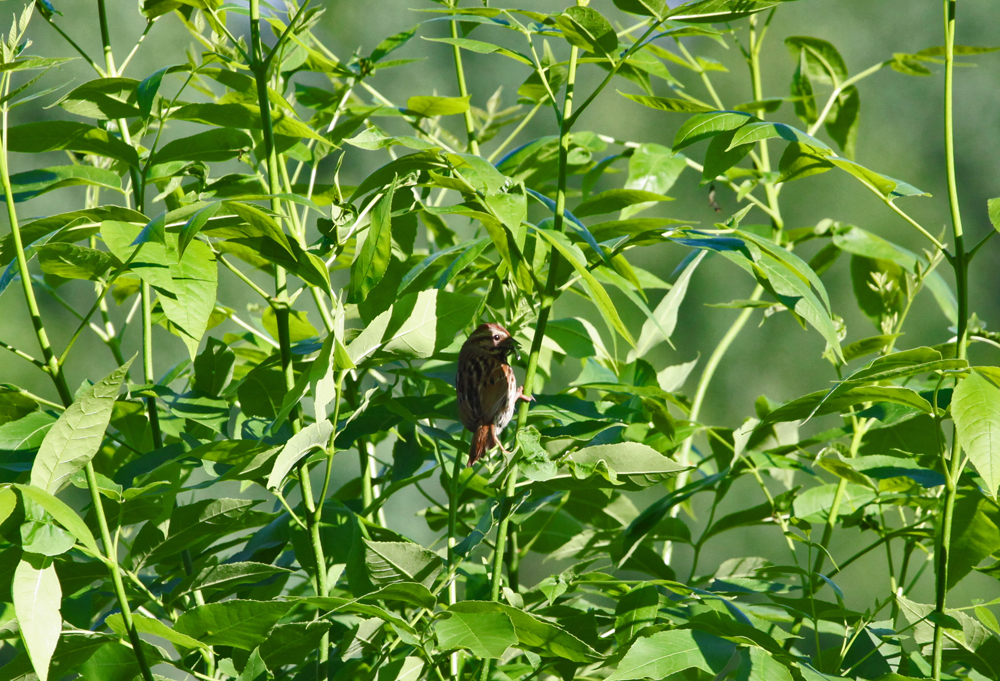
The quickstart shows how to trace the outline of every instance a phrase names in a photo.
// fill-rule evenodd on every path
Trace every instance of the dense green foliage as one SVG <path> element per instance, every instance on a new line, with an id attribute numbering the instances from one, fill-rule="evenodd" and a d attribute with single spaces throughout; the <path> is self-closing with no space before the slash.
<path id="1" fill-rule="evenodd" d="M 162 69 L 133 78 L 112 51 L 106 13 L 136 9 L 93 0 L 93 27 L 64 26 L 57 3 L 39 0 L 21 12 L 0 44 L 1 180 L 10 229 L 0 240 L 0 295 L 23 296 L 27 316 L 7 323 L 31 328 L 38 348 L 1 343 L 6 362 L 30 362 L 51 379 L 59 403 L 4 382 L 0 406 L 0 681 L 223 679 L 771 680 L 1000 678 L 1000 634 L 991 593 L 971 603 L 949 603 L 948 591 L 973 571 L 1000 576 L 1000 368 L 968 365 L 969 344 L 999 342 L 969 307 L 968 267 L 984 241 L 970 247 L 962 229 L 952 136 L 953 66 L 992 48 L 954 45 L 956 0 L 943 0 L 944 45 L 854 69 L 827 40 L 767 34 L 785 0 L 696 0 L 672 9 L 662 0 L 583 1 L 558 13 L 440 3 L 421 8 L 420 23 L 364 52 L 325 44 L 313 33 L 325 7 L 222 4 L 221 0 L 143 0 L 148 32 L 181 21 L 192 41 L 159 58 Z M 890 67 L 906 76 L 943 76 L 946 197 L 936 197 L 855 161 L 865 78 Z M 704 397 L 720 361 L 750 319 L 786 315 L 823 339 L 830 373 L 815 391 L 780 405 L 761 397 L 734 429 L 703 422 Z M 459 346 L 481 320 L 502 323 L 522 342 L 525 402 L 504 437 L 511 452 L 465 468 L 468 437 L 458 422 L 453 383 Z M 781 200 L 801 179 L 832 171 L 852 177 L 926 241 L 919 254 L 833 215 L 811 215 L 807 227 L 785 226 Z M 718 344 L 683 365 L 655 366 L 652 350 L 673 336 L 697 267 L 718 256 L 732 263 L 735 320 Z M 624 116 L 648 106 L 678 128 L 671 146 L 581 129 L 579 116 L 598 98 L 617 98 Z M 444 50 L 453 58 L 458 96 L 380 90 L 381 73 L 421 67 L 414 56 Z M 682 172 L 745 206 L 714 225 L 696 224 L 664 203 Z M 67 61 L 30 52 L 32 32 L 56 29 L 97 75 L 57 94 L 41 78 Z M 745 57 L 752 101 L 721 102 L 712 80 L 738 77 L 696 51 L 710 41 L 731 45 Z M 775 534 L 784 558 L 735 555 L 717 565 L 701 560 L 704 546 L 750 528 Z M 462 61 L 471 52 L 522 75 L 515 101 L 472 101 L 466 83 L 491 78 Z M 70 342 L 53 348 L 41 301 L 65 303 L 67 289 L 90 296 Z M 849 271 L 857 306 L 873 328 L 847 329 L 822 280 L 834 266 Z M 95 364 L 74 345 L 81 334 L 96 334 L 120 368 L 70 386 L 63 367 Z M 854 563 L 884 554 L 868 604 L 847 603 L 839 576 Z M 770 49 L 786 52 L 797 66 L 786 97 L 763 92 L 760 55 Z M 951 323 L 934 347 L 903 347 L 905 322 L 937 307 Z M 73 211 L 25 219 L 24 202 L 70 186 L 82 200 Z M 947 237 L 918 223 L 901 205 L 945 200 L 952 214 Z M 668 280 L 635 264 L 637 252 L 688 254 Z M 38 97 L 58 107 L 47 120 L 20 120 L 18 105 Z M 425 546 L 404 535 L 403 508 L 438 538 Z M 90 56 L 71 36 L 99 29 L 104 54 Z M 10 153 L 39 155 L 36 169 L 11 174 Z M 260 297 L 245 313 L 225 304 L 234 289 Z M 341 170 L 372 165 L 374 169 L 354 187 L 340 183 Z M 129 325 L 142 340 L 137 357 L 124 357 L 121 340 Z M 858 541 L 845 556 L 830 550 L 838 533 Z M 1000 230 L 1000 200 L 978 208 Z M 527 124 L 548 119 L 548 135 L 530 139 Z M 934 592 L 922 603 L 916 585 L 931 573 Z M 187 357 L 167 368 L 162 355 L 176 345 Z M 594 89 L 577 87 L 583 70 L 599 74 Z M 678 570 L 678 546 L 694 555 L 689 569 Z"/>

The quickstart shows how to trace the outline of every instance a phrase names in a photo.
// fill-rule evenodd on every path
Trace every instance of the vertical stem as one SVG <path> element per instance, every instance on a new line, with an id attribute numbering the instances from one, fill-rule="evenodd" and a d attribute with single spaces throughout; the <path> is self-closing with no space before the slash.
<path id="1" fill-rule="evenodd" d="M 456 450 L 449 487 L 448 547 L 447 552 L 449 570 L 453 575 L 448 587 L 448 604 L 453 606 L 457 601 L 457 591 L 454 548 L 456 544 L 457 517 L 459 500 L 459 477 L 463 468 L 463 461 L 462 452 Z M 462 662 L 461 651 L 454 651 L 450 657 L 450 670 L 452 678 L 458 679 Z"/>
<path id="2" fill-rule="evenodd" d="M 959 359 L 967 358 L 968 328 L 968 260 L 965 250 L 955 168 L 953 95 L 954 47 L 957 0 L 943 0 L 945 44 L 944 134 L 949 202 L 955 251 L 951 261 L 955 273 L 958 308 L 957 318 L 956 355 Z M 952 440 L 951 462 L 943 461 L 946 477 L 944 497 L 944 506 L 938 538 L 935 572 L 935 608 L 938 616 L 935 622 L 933 645 L 932 676 L 937 681 L 941 679 L 943 656 L 943 619 L 946 609 L 950 546 L 958 481 L 962 470 L 962 459 L 957 429 Z"/>
<path id="3" fill-rule="evenodd" d="M 251 58 L 250 68 L 254 75 L 257 87 L 258 103 L 262 121 L 263 148 L 265 153 L 272 211 L 277 215 L 283 215 L 281 201 L 275 196 L 281 193 L 281 179 L 274 142 L 274 135 L 269 103 L 266 65 L 264 61 L 260 30 L 260 0 L 250 0 Z M 287 389 L 291 390 L 294 385 L 294 376 L 291 358 L 290 343 L 287 277 L 284 267 L 275 266 L 275 285 L 276 293 L 274 307 L 278 329 L 282 368 Z M 289 415 L 289 420 L 293 433 L 300 432 L 302 425 L 299 407 L 295 406 Z"/>
<path id="4" fill-rule="evenodd" d="M 144 382 L 152 385 L 155 381 L 153 362 L 152 333 L 152 294 L 150 285 L 144 279 L 141 284 L 142 318 L 143 366 Z M 147 405 L 147 412 L 151 429 L 154 448 L 159 449 L 163 447 L 161 431 L 159 425 L 155 396 L 145 397 Z"/>
<path id="5" fill-rule="evenodd" d="M 266 161 L 272 212 L 279 216 L 283 216 L 281 201 L 275 196 L 281 192 L 281 177 L 275 145 L 268 93 L 267 65 L 264 60 L 260 29 L 260 0 L 250 0 L 250 6 L 251 60 L 250 69 L 254 76 L 257 88 L 258 104 L 262 121 L 263 144 Z M 326 564 L 320 532 L 320 521 L 323 504 L 322 497 L 317 505 L 313 496 L 308 468 L 303 462 L 298 468 L 299 482 L 304 504 L 308 512 L 306 516 L 316 569 L 315 582 L 318 595 L 325 596 L 328 592 Z M 287 390 L 292 390 L 295 382 L 290 346 L 289 307 L 286 270 L 276 265 L 275 272 L 275 296 L 272 305 L 275 311 L 282 370 Z M 318 651 L 318 680 L 323 681 L 329 676 L 328 662 L 329 638 L 325 635 Z M 293 434 L 302 430 L 302 419 L 298 404 L 289 412 L 289 421 Z"/>
<path id="6" fill-rule="evenodd" d="M 569 141 L 572 124 L 571 117 L 579 48 L 572 46 L 571 51 L 564 104 L 561 121 L 557 194 L 553 228 L 557 231 L 563 231 L 566 194 Z M 561 261 L 557 251 L 552 249 L 548 274 L 534 331 L 523 387 L 524 395 L 532 393 L 541 347 L 547 324 L 555 298 L 556 282 Z M 515 460 L 509 471 L 500 506 L 500 519 L 494 549 L 491 583 L 491 600 L 498 601 L 501 588 L 503 565 L 509 528 L 511 500 L 515 492 L 519 468 Z M 528 402 L 520 402 L 515 433 L 527 423 Z M 488 681 L 491 667 L 489 660 L 485 660 L 481 680 Z"/>
<path id="7" fill-rule="evenodd" d="M 469 96 L 464 72 L 461 50 L 458 45 L 453 45 L 453 53 L 457 80 L 461 97 Z M 478 142 L 476 138 L 474 123 L 471 107 L 464 112 L 464 122 L 466 130 L 468 143 L 468 149 L 472 154 L 479 155 L 480 151 Z M 457 25 L 457 20 L 450 21 L 451 36 L 454 40 L 458 38 Z"/>
<path id="8" fill-rule="evenodd" d="M 118 566 L 115 544 L 112 542 L 98 487 L 96 476 L 92 463 L 88 462 L 85 467 L 85 472 L 106 556 L 110 564 L 110 572 L 115 593 L 122 611 L 122 616 L 133 650 L 141 671 L 144 681 L 155 681 L 145 656 L 138 633 L 134 626 L 131 612 Z"/>
<path id="9" fill-rule="evenodd" d="M 749 63 L 754 102 L 763 100 L 762 80 L 760 69 L 760 53 L 763 35 L 758 36 L 756 25 L 757 15 L 749 17 L 750 45 L 749 50 L 750 58 Z M 765 193 L 769 206 L 772 210 L 774 215 L 780 215 L 777 198 L 778 194 L 776 187 L 770 182 L 764 184 Z M 768 144 L 766 140 L 760 142 L 760 159 L 762 172 L 769 172 L 771 169 Z M 774 219 L 773 224 L 775 232 L 774 240 L 780 244 L 780 235 L 783 225 L 780 219 Z M 763 119 L 765 111 L 761 109 L 756 112 L 757 117 Z"/>
<path id="10" fill-rule="evenodd" d="M 363 508 L 368 509 L 374 500 L 374 493 L 372 481 L 373 477 L 372 472 L 373 461 L 369 449 L 370 443 L 368 437 L 363 437 L 359 439 L 357 446 L 359 455 L 359 461 L 362 484 L 362 500 Z M 370 513 L 364 517 L 371 522 L 372 517 Z"/>

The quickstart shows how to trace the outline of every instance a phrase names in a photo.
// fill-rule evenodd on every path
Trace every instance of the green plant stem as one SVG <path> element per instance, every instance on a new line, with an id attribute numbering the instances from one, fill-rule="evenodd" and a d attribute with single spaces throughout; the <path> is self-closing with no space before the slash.
<path id="1" fill-rule="evenodd" d="M 965 251 L 964 236 L 959 205 L 955 165 L 953 93 L 954 77 L 954 45 L 956 22 L 957 0 L 943 0 L 945 43 L 944 126 L 947 183 L 955 253 L 950 259 L 955 273 L 958 310 L 957 317 L 956 356 L 960 359 L 967 358 L 968 332 L 968 259 Z M 950 548 L 957 488 L 963 465 L 957 427 L 952 442 L 951 461 L 942 461 L 946 476 L 942 518 L 938 538 L 935 578 L 935 607 L 936 613 L 932 654 L 932 677 L 939 681 L 942 674 L 944 634 L 944 621 L 947 599 Z"/>
<path id="2" fill-rule="evenodd" d="M 476 137 L 474 121 L 470 107 L 464 113 L 464 122 L 467 136 L 469 152 L 475 155 L 480 155 L 480 149 Z M 457 45 L 453 45 L 453 55 L 460 96 L 467 97 L 468 93 L 460 47 Z M 452 20 L 450 24 L 451 38 L 458 39 L 457 24 L 457 20 Z"/>
<path id="3" fill-rule="evenodd" d="M 279 216 L 284 215 L 281 203 L 277 196 L 281 191 L 281 178 L 275 146 L 268 91 L 268 62 L 264 59 L 260 28 L 260 0 L 250 0 L 250 69 L 256 81 L 258 104 L 261 113 L 263 145 L 266 161 L 272 212 Z M 304 462 L 298 466 L 299 483 L 304 503 L 308 512 L 306 518 L 316 570 L 315 581 L 318 596 L 327 596 L 328 590 L 326 564 L 320 532 L 320 520 L 323 504 L 323 498 L 316 504 L 313 496 L 308 468 Z M 287 390 L 292 390 L 295 382 L 291 353 L 287 276 L 284 268 L 275 266 L 275 295 L 271 303 L 275 313 L 282 370 Z M 325 635 L 318 652 L 317 667 L 317 678 L 323 681 L 329 677 L 329 638 Z M 302 431 L 302 419 L 298 404 L 289 412 L 288 419 L 293 434 Z"/>
<path id="4" fill-rule="evenodd" d="M 566 86 L 566 93 L 560 119 L 560 138 L 557 193 L 553 228 L 557 231 L 563 231 L 566 198 L 568 155 L 572 121 L 571 119 L 578 58 L 578 48 L 572 46 Z M 548 274 L 534 331 L 522 392 L 527 396 L 532 393 L 540 352 L 552 306 L 556 297 L 557 279 L 561 261 L 557 251 L 552 249 Z M 491 579 L 491 601 L 499 601 L 507 539 L 509 529 L 511 501 L 515 493 L 519 469 L 516 458 L 510 467 L 500 503 L 500 519 L 494 549 Z M 515 433 L 519 432 L 525 425 L 528 413 L 528 402 L 521 401 L 519 407 Z M 491 667 L 489 660 L 484 660 L 481 681 L 488 681 Z"/>
<path id="5" fill-rule="evenodd" d="M 374 491 L 372 481 L 373 477 L 372 472 L 372 462 L 369 450 L 369 442 L 367 437 L 363 437 L 358 440 L 359 465 L 362 484 L 362 504 L 363 508 L 368 509 L 374 501 Z M 372 520 L 372 515 L 369 513 L 364 516 L 370 523 Z"/>
<path id="6" fill-rule="evenodd" d="M 763 42 L 764 32 L 758 34 L 756 26 L 756 15 L 749 17 L 750 37 L 749 62 L 754 101 L 763 101 L 763 93 L 760 66 L 760 53 Z M 774 184 L 765 181 L 764 188 L 768 204 L 772 211 L 771 216 L 774 221 L 775 241 L 780 243 L 780 235 L 783 225 L 777 201 L 778 191 Z M 761 171 L 765 173 L 770 172 L 771 168 L 768 143 L 763 139 L 760 143 L 760 159 Z M 756 111 L 758 118 L 762 119 L 765 113 L 763 109 Z"/>
<path id="7" fill-rule="evenodd" d="M 104 548 L 115 593 L 122 611 L 122 618 L 144 681 L 155 681 L 142 647 L 141 640 L 135 627 L 118 565 L 115 545 L 112 540 L 101 500 L 95 472 L 92 463 L 88 461 L 85 467 L 85 472 Z"/>
<path id="8" fill-rule="evenodd" d="M 156 382 L 153 365 L 152 326 L 152 294 L 150 284 L 143 279 L 141 285 L 142 317 L 143 367 L 144 381 L 150 385 Z M 155 396 L 149 396 L 145 398 L 152 436 L 154 448 L 159 449 L 163 447 L 161 430 L 159 424 Z"/>
<path id="9" fill-rule="evenodd" d="M 281 183 L 277 154 L 275 148 L 267 81 L 267 65 L 264 60 L 260 29 L 260 0 L 250 0 L 250 24 L 251 40 L 250 51 L 251 59 L 250 68 L 256 81 L 258 102 L 262 121 L 262 133 L 272 210 L 278 216 L 284 215 L 280 200 L 276 196 L 281 193 Z M 292 390 L 295 381 L 290 348 L 289 314 L 287 276 L 285 269 L 279 266 L 275 266 L 275 286 L 276 294 L 272 302 L 275 314 L 278 331 L 282 370 L 287 389 Z M 301 415 L 297 404 L 289 414 L 289 423 L 294 434 L 300 432 L 302 427 Z"/>
<path id="10" fill-rule="evenodd" d="M 456 534 L 459 499 L 460 492 L 459 487 L 459 479 L 463 466 L 462 452 L 456 451 L 451 477 L 449 484 L 449 493 L 448 540 L 447 552 L 449 571 L 454 574 L 455 568 L 455 557 L 454 548 L 457 543 Z M 462 655 L 460 651 L 454 651 L 450 657 L 450 670 L 452 678 L 458 679 L 462 663 Z M 448 604 L 452 605 L 457 602 L 457 585 L 453 576 L 448 585 Z"/>

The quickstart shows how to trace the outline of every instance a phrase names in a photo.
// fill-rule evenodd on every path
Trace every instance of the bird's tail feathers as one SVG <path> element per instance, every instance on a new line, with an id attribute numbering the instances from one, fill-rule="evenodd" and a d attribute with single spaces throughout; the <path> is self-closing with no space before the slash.
<path id="1" fill-rule="evenodd" d="M 484 454 L 498 445 L 495 435 L 495 430 L 489 425 L 480 425 L 473 434 L 467 466 L 472 467 Z"/>

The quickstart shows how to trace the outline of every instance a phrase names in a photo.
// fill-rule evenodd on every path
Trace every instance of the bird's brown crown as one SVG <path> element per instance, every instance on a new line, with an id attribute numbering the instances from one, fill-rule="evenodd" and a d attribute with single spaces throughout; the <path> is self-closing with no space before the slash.
<path id="1" fill-rule="evenodd" d="M 499 351 L 505 355 L 516 350 L 514 341 L 509 331 L 497 324 L 491 323 L 483 323 L 468 338 L 465 345 L 474 345 L 486 351 L 493 352 Z"/>

